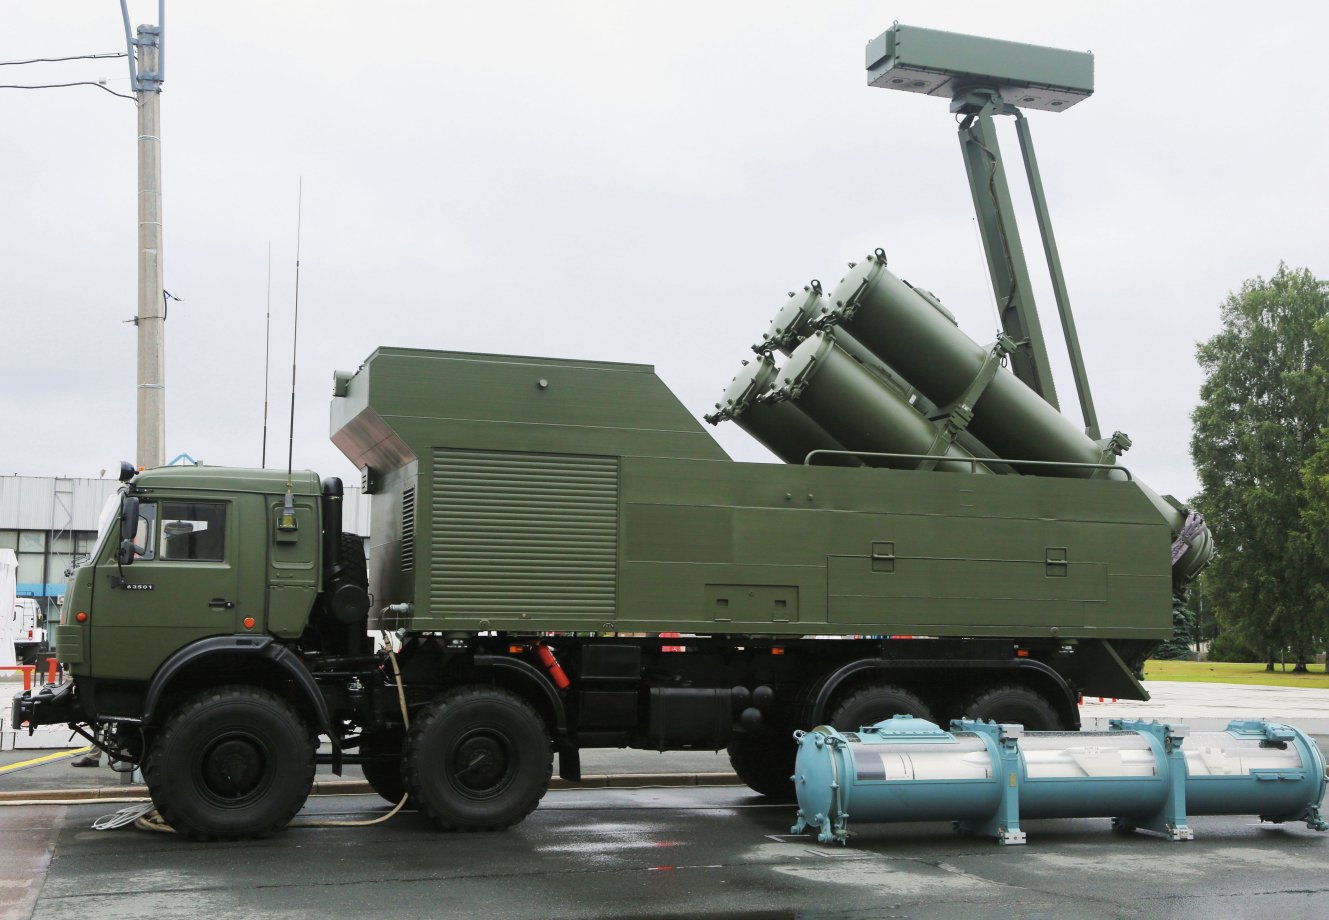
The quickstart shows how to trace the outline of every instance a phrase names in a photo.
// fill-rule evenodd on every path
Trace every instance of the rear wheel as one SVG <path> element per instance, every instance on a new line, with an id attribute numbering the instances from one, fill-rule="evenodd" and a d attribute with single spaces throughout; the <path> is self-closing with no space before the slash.
<path id="1" fill-rule="evenodd" d="M 791 778 L 793 773 L 797 746 L 788 734 L 768 733 L 734 735 L 727 748 L 730 762 L 739 779 L 755 792 L 780 801 L 791 801 L 794 797 L 794 788 Z"/>
<path id="2" fill-rule="evenodd" d="M 896 715 L 907 715 L 927 720 L 933 720 L 933 714 L 924 701 L 912 692 L 894 684 L 879 683 L 863 686 L 843 697 L 831 712 L 831 724 L 841 732 L 853 732 Z"/>
<path id="3" fill-rule="evenodd" d="M 978 691 L 969 698 L 961 708 L 965 718 L 1019 724 L 1029 731 L 1054 731 L 1067 728 L 1055 709 L 1047 699 L 1033 690 L 1020 685 L 997 685 Z"/>
<path id="4" fill-rule="evenodd" d="M 313 785 L 315 740 L 308 726 L 289 703 L 265 689 L 246 686 L 227 686 L 205 692 L 183 704 L 166 723 L 150 749 L 144 765 L 144 778 L 158 813 L 177 833 L 196 839 L 236 839 L 265 836 L 283 828 L 302 807 Z"/>
<path id="5" fill-rule="evenodd" d="M 552 769 L 553 752 L 548 732 L 540 716 L 523 698 L 501 688 L 472 686 L 451 689 L 421 713 L 408 732 L 404 754 L 406 789 L 419 809 L 443 830 L 498 830 L 517 824 L 536 808 L 548 787 Z"/>

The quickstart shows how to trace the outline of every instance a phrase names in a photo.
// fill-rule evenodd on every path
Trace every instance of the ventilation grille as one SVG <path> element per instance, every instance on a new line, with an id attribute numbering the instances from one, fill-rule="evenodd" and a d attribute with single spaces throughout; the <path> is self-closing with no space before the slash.
<path id="1" fill-rule="evenodd" d="M 414 570 L 415 550 L 416 488 L 412 486 L 403 490 L 402 505 L 401 538 L 401 566 L 404 572 Z"/>
<path id="2" fill-rule="evenodd" d="M 431 510 L 431 605 L 446 616 L 502 617 L 585 616 L 612 619 L 615 606 L 618 538 L 618 458 L 444 450 L 434 452 Z"/>

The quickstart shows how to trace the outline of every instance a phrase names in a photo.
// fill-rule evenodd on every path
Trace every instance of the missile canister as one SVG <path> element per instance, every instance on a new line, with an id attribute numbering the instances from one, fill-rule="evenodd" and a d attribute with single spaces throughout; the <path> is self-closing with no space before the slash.
<path id="1" fill-rule="evenodd" d="M 817 331 L 829 311 L 819 282 L 814 279 L 798 293 L 791 293 L 789 300 L 783 305 L 772 320 L 760 343 L 753 346 L 753 351 L 762 355 L 776 350 L 788 356 L 805 340 Z M 927 410 L 933 408 L 932 404 L 874 354 L 842 329 L 837 329 L 835 335 L 836 345 L 868 368 L 885 383 L 906 397 L 922 401 Z"/>
<path id="2" fill-rule="evenodd" d="M 1277 723 L 1233 721 L 1224 732 L 1191 733 L 1183 727 L 1115 719 L 1108 732 L 1024 732 L 1019 726 L 955 720 L 949 733 L 924 720 L 899 716 L 855 732 L 839 732 L 826 726 L 795 735 L 798 745 L 794 779 L 799 805 L 795 834 L 815 827 L 822 842 L 845 841 L 849 815 L 862 822 L 953 820 L 963 829 L 990 835 L 1006 845 L 1026 842 L 1018 823 L 1023 818 L 1113 817 L 1117 828 L 1154 830 L 1176 840 L 1193 839 L 1186 817 L 1198 814 L 1252 814 L 1273 822 L 1304 821 L 1313 831 L 1329 829 L 1319 810 L 1326 789 L 1326 762 L 1312 738 L 1295 728 Z"/>
<path id="3" fill-rule="evenodd" d="M 829 296 L 832 303 L 827 319 L 837 324 L 938 406 L 947 407 L 961 397 L 981 372 L 989 353 L 959 329 L 953 316 L 934 298 L 909 285 L 887 270 L 885 254 L 880 249 L 852 268 Z M 968 431 L 1002 459 L 1039 461 L 1066 464 L 1110 464 L 1112 455 L 1011 373 L 996 373 L 973 404 Z M 1173 580 L 1179 587 L 1194 577 L 1211 559 L 1215 549 L 1201 516 L 1168 501 L 1137 480 L 1137 484 L 1169 524 L 1173 534 Z M 1084 467 L 1015 466 L 1021 474 L 1091 477 L 1095 472 Z M 1125 471 L 1107 471 L 1110 478 L 1126 478 Z"/>
<path id="4" fill-rule="evenodd" d="M 724 419 L 732 420 L 786 463 L 801 464 L 812 450 L 844 451 L 844 446 L 791 402 L 769 399 L 778 371 L 772 357 L 760 353 L 755 359 L 746 362 L 728 386 L 714 414 L 705 417 L 713 425 Z M 852 457 L 828 455 L 818 462 L 831 465 L 862 466 L 862 462 Z"/>
<path id="5" fill-rule="evenodd" d="M 836 345 L 837 330 L 827 329 L 814 333 L 794 350 L 781 372 L 776 397 L 797 406 L 849 449 L 879 453 L 926 455 L 937 441 L 940 431 L 899 393 Z M 956 444 L 949 444 L 935 469 L 956 472 L 990 472 Z M 870 460 L 872 464 L 917 468 L 921 460 L 902 458 L 898 460 Z"/>
<path id="6" fill-rule="evenodd" d="M 887 270 L 885 256 L 879 250 L 851 269 L 830 295 L 832 317 L 844 329 L 939 406 L 948 406 L 960 397 L 980 373 L 989 353 L 960 330 L 950 313 Z M 1010 459 L 1082 464 L 1101 464 L 1104 449 L 1012 374 L 997 373 L 977 400 L 969 430 L 1000 457 Z M 1028 467 L 1019 471 L 1049 475 L 1089 476 L 1092 471 Z"/>
<path id="7" fill-rule="evenodd" d="M 819 282 L 814 280 L 797 292 L 791 292 L 789 298 L 772 320 L 760 343 L 752 347 L 758 353 L 776 350 L 788 355 L 808 336 L 814 331 L 817 321 L 826 314 L 827 309 Z"/>

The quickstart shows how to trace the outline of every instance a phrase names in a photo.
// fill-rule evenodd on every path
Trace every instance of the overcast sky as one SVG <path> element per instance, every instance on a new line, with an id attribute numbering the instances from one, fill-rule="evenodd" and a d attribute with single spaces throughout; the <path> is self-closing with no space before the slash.
<path id="1" fill-rule="evenodd" d="M 1313 104 L 1324 75 L 1329 6 L 1307 3 L 994 3 L 850 2 L 275 3 L 167 2 L 167 80 L 162 100 L 165 287 L 182 298 L 167 321 L 167 459 L 183 451 L 209 464 L 257 465 L 260 459 L 269 242 L 272 253 L 270 466 L 285 461 L 298 180 L 305 182 L 294 464 L 354 480 L 359 477 L 326 437 L 332 371 L 356 368 L 377 345 L 648 362 L 697 416 L 708 411 L 788 291 L 815 277 L 833 284 L 846 264 L 881 246 L 897 274 L 937 293 L 974 340 L 989 342 L 998 326 L 951 116 L 944 100 L 867 88 L 862 45 L 895 22 L 1095 52 L 1096 95 L 1065 114 L 1029 114 L 1100 420 L 1135 441 L 1124 462 L 1160 492 L 1193 494 L 1189 418 L 1201 383 L 1193 347 L 1217 330 L 1219 303 L 1247 277 L 1273 274 L 1281 260 L 1329 276 L 1329 201 L 1324 178 L 1329 131 Z M 6 371 L 0 397 L 0 474 L 97 476 L 134 452 L 136 261 L 134 104 L 88 88 L 1 92 L 0 334 Z M 0 61 L 124 50 L 115 0 L 8 0 L 0 6 Z M 1022 229 L 1064 406 L 1076 403 L 1036 230 L 1027 208 Z M 124 60 L 0 67 L 3 84 L 98 80 L 129 93 Z M 733 424 L 715 432 L 735 459 L 771 459 Z M 1016 194 L 1025 197 L 1012 124 L 1002 119 L 1002 141 Z M 156 3 L 130 2 L 135 23 L 154 20 Z"/>

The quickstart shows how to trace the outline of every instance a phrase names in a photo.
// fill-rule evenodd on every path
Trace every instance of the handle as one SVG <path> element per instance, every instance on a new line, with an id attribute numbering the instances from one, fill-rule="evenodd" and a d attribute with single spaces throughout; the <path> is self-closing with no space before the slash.
<path id="1" fill-rule="evenodd" d="M 208 606 L 212 608 L 227 609 L 231 609 L 235 606 L 234 602 L 221 598 L 215 598 L 209 601 Z"/>

